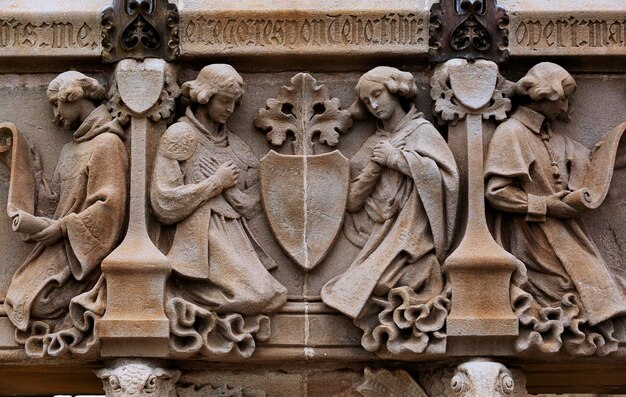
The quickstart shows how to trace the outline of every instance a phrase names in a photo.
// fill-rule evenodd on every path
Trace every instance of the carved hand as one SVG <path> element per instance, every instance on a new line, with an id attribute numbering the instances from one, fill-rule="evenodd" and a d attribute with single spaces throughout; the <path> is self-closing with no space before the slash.
<path id="1" fill-rule="evenodd" d="M 217 177 L 222 188 L 223 189 L 227 189 L 234 186 L 238 184 L 239 171 L 238 167 L 233 162 L 229 161 L 228 162 L 221 164 L 217 170 L 214 175 Z"/>
<path id="2" fill-rule="evenodd" d="M 45 245 L 49 245 L 53 244 L 59 240 L 64 237 L 63 230 L 61 225 L 61 221 L 49 219 L 50 225 L 41 231 L 35 234 L 30 236 L 32 239 Z"/>
<path id="3" fill-rule="evenodd" d="M 559 218 L 571 218 L 575 217 L 579 215 L 579 211 L 567 204 L 562 201 L 563 197 L 569 193 L 565 191 L 561 191 L 563 192 L 556 193 L 547 197 L 547 215 L 552 217 Z"/>
<path id="4" fill-rule="evenodd" d="M 397 149 L 388 141 L 380 141 L 374 148 L 371 159 L 375 162 L 379 164 L 384 166 L 388 165 L 388 161 L 391 156 Z"/>

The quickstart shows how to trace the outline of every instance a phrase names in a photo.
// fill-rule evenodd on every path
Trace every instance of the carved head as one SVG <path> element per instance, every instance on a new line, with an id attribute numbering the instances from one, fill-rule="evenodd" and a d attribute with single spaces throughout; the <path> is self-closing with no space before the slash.
<path id="1" fill-rule="evenodd" d="M 381 66 L 373 69 L 364 74 L 358 81 L 356 87 L 356 100 L 350 108 L 350 111 L 355 119 L 363 119 L 367 110 L 379 120 L 385 120 L 391 117 L 395 111 L 401 107 L 401 99 L 409 99 L 414 97 L 417 93 L 417 88 L 414 77 L 411 73 L 401 71 L 392 67 Z"/>
<path id="2" fill-rule="evenodd" d="M 515 391 L 515 384 L 511 372 L 501 364 L 492 362 L 471 361 L 458 366 L 451 380 L 451 386 L 454 397 L 471 397 L 475 396 L 490 397 L 514 397 L 519 394 Z"/>
<path id="3" fill-rule="evenodd" d="M 47 94 L 48 100 L 52 104 L 55 118 L 55 124 L 63 125 L 65 128 L 70 129 L 87 116 L 93 108 L 95 103 L 99 103 L 107 96 L 104 87 L 95 79 L 75 71 L 69 71 L 60 74 L 48 85 Z"/>
<path id="4" fill-rule="evenodd" d="M 532 67 L 528 72 L 517 84 L 517 92 L 522 95 L 529 97 L 534 102 L 532 107 L 551 120 L 559 118 L 568 120 L 569 98 L 576 89 L 576 83 L 572 76 L 563 68 L 556 64 L 548 62 L 542 62 Z"/>
<path id="5" fill-rule="evenodd" d="M 180 375 L 180 371 L 176 370 L 168 370 L 143 363 L 124 363 L 114 368 L 107 368 L 95 371 L 96 375 L 103 381 L 103 386 L 107 396 L 124 397 L 175 397 L 176 393 L 175 389 L 175 385 Z"/>
<path id="6" fill-rule="evenodd" d="M 235 106 L 239 104 L 242 96 L 244 92 L 243 87 L 243 79 L 232 66 L 225 64 L 213 64 L 207 66 L 202 69 L 195 80 L 185 82 L 182 86 L 182 93 L 193 102 L 203 105 L 207 105 L 206 111 L 208 116 L 217 123 L 224 124 L 230 115 L 234 112 Z"/>

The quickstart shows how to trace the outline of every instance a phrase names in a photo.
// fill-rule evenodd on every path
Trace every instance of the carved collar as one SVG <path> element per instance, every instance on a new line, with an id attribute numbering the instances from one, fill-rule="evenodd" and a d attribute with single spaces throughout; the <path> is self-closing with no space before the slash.
<path id="1" fill-rule="evenodd" d="M 91 139 L 104 132 L 110 132 L 118 135 L 122 139 L 124 139 L 124 132 L 117 120 L 112 120 L 110 113 L 105 105 L 100 105 L 93 111 L 87 117 L 75 132 L 72 139 L 76 142 L 83 142 Z"/>
<path id="2" fill-rule="evenodd" d="M 200 122 L 196 117 L 191 108 L 192 107 L 187 107 L 185 114 L 185 118 L 212 143 L 223 147 L 228 146 L 228 135 L 226 125 L 221 125 L 216 133 L 211 132 L 203 125 Z"/>
<path id="3" fill-rule="evenodd" d="M 523 106 L 519 106 L 516 111 L 510 116 L 520 122 L 536 134 L 540 134 L 542 126 L 545 120 L 545 116 L 535 111 Z"/>

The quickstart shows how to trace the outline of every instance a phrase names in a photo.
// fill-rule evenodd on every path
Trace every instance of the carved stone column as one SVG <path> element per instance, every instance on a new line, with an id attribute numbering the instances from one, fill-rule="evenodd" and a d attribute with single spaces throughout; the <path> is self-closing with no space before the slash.
<path id="1" fill-rule="evenodd" d="M 168 104 L 162 101 L 162 92 L 165 88 L 166 62 L 161 59 L 147 59 L 142 62 L 128 59 L 119 62 L 115 71 L 116 89 L 125 107 L 120 110 L 121 117 L 130 119 L 131 162 L 130 185 L 130 215 L 128 231 L 121 245 L 103 261 L 102 267 L 107 283 L 107 310 L 100 323 L 103 357 L 121 357 L 125 356 L 148 357 L 165 357 L 169 350 L 169 324 L 164 312 L 164 288 L 170 269 L 167 259 L 151 241 L 147 228 L 147 211 L 146 180 L 148 173 L 147 149 L 148 137 L 154 130 L 148 118 L 156 120 L 169 114 Z"/>
<path id="2" fill-rule="evenodd" d="M 484 143 L 488 141 L 489 133 L 493 128 L 490 118 L 502 120 L 511 107 L 509 99 L 504 96 L 507 90 L 506 80 L 499 76 L 497 65 L 492 61 L 480 60 L 471 63 L 463 59 L 453 59 L 437 67 L 431 82 L 431 96 L 435 102 L 435 111 L 442 123 L 449 123 L 449 144 L 458 162 L 463 183 L 461 187 L 461 202 L 466 202 L 468 206 L 460 211 L 466 215 L 461 220 L 460 230 L 464 230 L 456 248 L 445 262 L 444 269 L 452 285 L 452 309 L 447 321 L 448 338 L 452 343 L 455 337 L 502 337 L 509 339 L 518 334 L 518 320 L 511 308 L 509 293 L 510 278 L 519 261 L 497 244 L 489 232 L 486 220 L 483 175 Z M 460 343 L 459 347 L 469 347 L 469 343 Z M 500 343 L 505 350 L 509 343 Z"/>
<path id="3" fill-rule="evenodd" d="M 159 366 L 156 362 L 137 360 L 116 360 L 106 368 L 95 371 L 96 375 L 103 381 L 103 387 L 107 397 L 138 397 L 142 396 L 161 397 L 172 397 L 176 395 L 176 383 L 181 375 L 180 371 L 165 369 Z"/>

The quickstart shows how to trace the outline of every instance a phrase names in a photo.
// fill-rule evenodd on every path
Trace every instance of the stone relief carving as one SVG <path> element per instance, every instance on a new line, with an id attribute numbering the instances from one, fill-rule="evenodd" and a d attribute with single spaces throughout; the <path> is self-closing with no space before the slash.
<path id="1" fill-rule="evenodd" d="M 103 381 L 103 387 L 107 397 L 140 397 L 144 396 L 159 397 L 176 397 L 176 383 L 181 375 L 181 371 L 164 369 L 149 362 L 133 361 L 127 361 L 122 360 L 115 362 L 113 366 L 95 371 L 95 374 Z"/>
<path id="2" fill-rule="evenodd" d="M 400 369 L 392 371 L 385 369 L 379 369 L 375 370 L 365 367 L 363 379 L 359 382 L 355 384 L 348 390 L 334 397 L 376 397 L 380 396 L 395 397 L 430 397 L 416 382 L 406 371 Z"/>
<path id="3" fill-rule="evenodd" d="M 265 314 L 274 311 L 286 302 L 286 289 L 272 277 L 268 270 L 277 266 L 255 240 L 247 225 L 246 219 L 255 216 L 259 211 L 257 160 L 246 143 L 227 128 L 226 123 L 243 95 L 243 79 L 230 65 L 215 64 L 204 67 L 196 79 L 183 84 L 182 92 L 192 103 L 178 122 L 169 127 L 160 140 L 151 187 L 151 199 L 153 211 L 162 223 L 177 226 L 170 249 L 166 250 L 173 273 L 168 285 L 166 296 L 166 314 L 170 320 L 171 332 L 170 346 L 174 354 L 184 356 L 199 353 L 206 355 L 221 355 L 229 353 L 249 357 L 255 349 L 255 340 L 265 341 L 270 335 L 269 319 Z"/>
<path id="4" fill-rule="evenodd" d="M 128 156 L 124 141 L 124 131 L 101 103 L 105 97 L 105 91 L 98 81 L 77 72 L 65 72 L 56 77 L 48 86 L 47 96 L 54 109 L 55 121 L 73 133 L 73 140 L 64 146 L 59 157 L 52 181 L 41 180 L 39 187 L 34 183 L 37 179 L 29 161 L 17 157 L 26 155 L 16 129 L 13 140 L 15 146 L 11 152 L 14 157 L 11 163 L 12 180 L 9 198 L 9 216 L 13 217 L 14 229 L 37 243 L 29 256 L 13 276 L 4 305 L 9 319 L 17 327 L 16 338 L 30 356 L 61 356 L 67 353 L 88 354 L 97 343 L 95 323 L 104 313 L 105 283 L 100 270 L 100 263 L 116 246 L 125 227 Z"/>
<path id="5" fill-rule="evenodd" d="M 275 146 L 281 146 L 290 138 L 293 155 L 285 155 L 270 151 L 261 161 L 260 175 L 264 208 L 275 237 L 292 259 L 306 271 L 311 270 L 322 260 L 336 239 L 341 227 L 346 206 L 349 180 L 349 162 L 338 150 L 317 155 L 316 143 L 335 146 L 340 134 L 345 134 L 352 125 L 350 112 L 341 109 L 340 99 L 330 98 L 326 86 L 319 84 L 310 74 L 300 73 L 291 79 L 292 86 L 281 88 L 278 98 L 268 99 L 266 108 L 260 109 L 254 125 L 266 132 L 267 139 Z"/>
<path id="6" fill-rule="evenodd" d="M 455 160 L 443 137 L 413 106 L 406 103 L 418 93 L 414 78 L 410 73 L 387 67 L 378 67 L 361 76 L 356 87 L 357 98 L 351 109 L 357 118 L 369 113 L 377 119 L 376 132 L 367 139 L 350 162 L 351 176 L 348 199 L 348 213 L 343 232 L 361 250 L 346 272 L 329 281 L 322 290 L 322 298 L 325 303 L 354 319 L 355 324 L 363 330 L 362 345 L 368 351 L 387 350 L 392 353 L 421 353 L 430 348 L 437 351 L 445 351 L 445 322 L 450 302 L 450 296 L 442 275 L 441 266 L 452 240 L 456 217 L 459 177 Z"/>
<path id="7" fill-rule="evenodd" d="M 555 64 L 543 62 L 534 66 L 516 85 L 516 106 L 509 118 L 497 127 L 489 145 L 485 171 L 487 200 L 498 213 L 494 228 L 496 239 L 523 263 L 513 275 L 511 294 L 513 307 L 520 320 L 520 334 L 515 345 L 518 351 L 537 349 L 543 352 L 558 352 L 563 347 L 568 353 L 578 355 L 606 355 L 616 350 L 619 342 L 624 340 L 623 317 L 626 311 L 622 281 L 617 281 L 582 224 L 579 214 L 598 207 L 606 197 L 615 167 L 622 167 L 621 139 L 626 123 L 607 134 L 590 150 L 568 136 L 566 131 L 556 128 L 554 120 L 568 118 L 569 100 L 576 88 L 576 82 L 566 70 Z"/>

